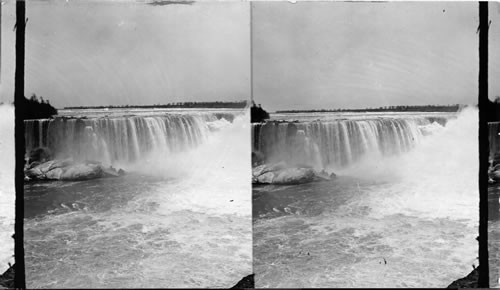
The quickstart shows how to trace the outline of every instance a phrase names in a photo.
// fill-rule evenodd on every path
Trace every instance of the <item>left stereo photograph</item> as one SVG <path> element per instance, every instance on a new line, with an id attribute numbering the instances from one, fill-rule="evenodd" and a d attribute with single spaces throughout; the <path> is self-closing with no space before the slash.
<path id="1" fill-rule="evenodd" d="M 14 134 L 15 128 L 14 119 L 14 81 L 15 67 L 14 63 L 15 59 L 15 33 L 13 30 L 15 23 L 15 3 L 10 3 L 10 5 L 5 5 L 3 0 L 0 5 L 0 157 L 0 269 L 0 289 L 9 288 L 14 288 L 15 260 L 14 256 L 15 210 L 15 201 L 16 197 L 15 190 L 15 139 Z"/>
<path id="2" fill-rule="evenodd" d="M 7 91 L 4 84 L 7 82 L 14 83 L 14 72 L 15 68 L 13 64 L 15 56 L 15 47 L 13 44 L 13 37 L 15 33 L 12 30 L 15 23 L 15 9 L 6 10 L 4 5 L 0 5 L 0 103 L 0 210 L 0 289 L 9 288 L 14 288 L 14 272 L 15 264 L 14 253 L 15 195 L 15 171 L 14 107 L 13 103 L 14 97 L 14 89 L 12 84 Z M 4 20 L 7 11 L 14 18 L 14 22 Z M 5 61 L 12 61 L 9 66 L 5 65 Z M 6 25 L 10 25 L 10 29 L 5 28 Z"/>
<path id="3" fill-rule="evenodd" d="M 26 3 L 25 101 L 23 113 L 24 125 L 25 151 L 24 178 L 24 239 L 26 288 L 158 288 L 191 287 L 230 288 L 252 273 L 251 165 L 249 100 L 250 96 L 250 4 L 241 2 L 139 1 L 30 1 Z M 13 99 L 15 59 L 15 1 L 4 1 L 2 9 L 2 101 L 9 104 L 0 106 L 1 134 L 13 138 L 1 142 L 2 159 L 0 180 L 2 240 L 10 246 L 1 250 L 0 271 L 8 267 L 8 261 L 13 262 L 14 176 L 14 109 L 10 104 Z"/>

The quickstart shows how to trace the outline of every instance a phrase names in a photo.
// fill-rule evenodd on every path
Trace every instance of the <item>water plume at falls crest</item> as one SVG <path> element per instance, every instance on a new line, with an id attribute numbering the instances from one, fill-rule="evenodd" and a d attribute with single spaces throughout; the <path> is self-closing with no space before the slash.
<path id="1" fill-rule="evenodd" d="M 145 172 L 151 175 L 175 177 L 183 182 L 170 184 L 175 188 L 167 195 L 161 189 L 158 198 L 163 201 L 160 211 L 169 212 L 176 208 L 184 208 L 193 211 L 200 211 L 205 213 L 238 215 L 239 216 L 251 216 L 251 181 L 250 128 L 250 115 L 246 113 L 235 117 L 232 123 L 223 120 L 215 122 L 220 129 L 209 134 L 205 141 L 196 148 L 173 155 L 161 154 L 152 154 L 152 160 L 147 160 L 136 168 L 141 172 Z"/>
<path id="2" fill-rule="evenodd" d="M 404 211 L 413 212 L 417 211 L 422 215 L 430 218 L 443 217 L 466 221 L 473 226 L 477 226 L 478 220 L 477 210 L 479 199 L 478 173 L 479 169 L 478 154 L 479 150 L 478 137 L 478 112 L 476 108 L 469 107 L 461 111 L 455 119 L 449 120 L 445 127 L 431 135 L 427 136 L 411 152 L 375 163 L 364 167 L 372 172 L 382 171 L 399 182 L 394 184 L 386 193 L 383 198 L 379 196 L 372 196 L 374 201 L 381 202 L 386 206 L 382 209 L 377 207 L 378 213 L 384 215 Z"/>
<path id="3" fill-rule="evenodd" d="M 372 209 L 370 214 L 378 218 L 389 215 L 402 213 L 428 218 L 447 218 L 463 221 L 472 226 L 477 226 L 478 219 L 477 208 L 479 200 L 478 185 L 478 173 L 479 169 L 478 154 L 478 112 L 476 108 L 468 107 L 457 114 L 456 118 L 449 119 L 445 126 L 427 124 L 420 128 L 422 132 L 426 132 L 410 150 L 402 154 L 383 156 L 370 156 L 337 171 L 341 175 L 347 175 L 372 181 L 376 183 L 367 194 L 368 198 L 364 197 L 357 202 L 359 206 L 365 205 Z"/>

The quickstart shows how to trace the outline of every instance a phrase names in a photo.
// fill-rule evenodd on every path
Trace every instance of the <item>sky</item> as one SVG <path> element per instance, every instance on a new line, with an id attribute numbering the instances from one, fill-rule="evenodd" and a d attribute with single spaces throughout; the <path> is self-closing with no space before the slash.
<path id="1" fill-rule="evenodd" d="M 489 60 L 488 64 L 489 82 L 488 81 L 489 99 L 494 100 L 496 96 L 500 96 L 500 2 L 489 2 L 489 17 L 491 22 L 488 34 L 488 39 L 489 43 L 488 52 L 489 52 L 488 56 Z"/>
<path id="2" fill-rule="evenodd" d="M 270 111 L 282 109 L 309 109 L 360 108 L 396 105 L 453 104 L 476 104 L 478 92 L 478 35 L 476 31 L 479 22 L 477 2 L 377 3 L 319 2 L 298 2 L 294 4 L 285 2 L 255 2 L 253 6 L 252 16 L 253 68 L 254 100 Z M 492 33 L 497 36 L 490 40 L 490 51 L 496 47 L 499 52 L 499 41 L 500 10 L 497 3 L 489 9 L 491 15 L 499 19 L 496 23 L 492 23 Z M 500 76 L 498 53 L 490 53 L 490 66 L 495 68 L 489 72 L 493 76 Z M 500 95 L 500 82 L 490 82 L 490 93 Z"/>
<path id="3" fill-rule="evenodd" d="M 56 107 L 88 105 L 157 104 L 187 101 L 237 101 L 250 99 L 250 20 L 249 3 L 240 2 L 226 3 L 194 3 L 190 5 L 152 5 L 134 1 L 34 0 L 27 2 L 26 55 L 25 95 L 29 96 L 34 93 L 47 99 Z M 15 33 L 13 29 L 15 21 L 15 1 L 6 1 L 2 8 L 2 66 L 1 101 L 13 99 L 15 55 Z"/>
<path id="4" fill-rule="evenodd" d="M 325 108 L 357 108 L 402 105 L 477 103 L 478 49 L 478 2 L 370 3 L 321 2 L 253 2 L 251 37 L 249 4 L 244 2 L 197 2 L 190 5 L 146 5 L 144 0 L 85 1 L 81 0 L 31 0 L 27 4 L 26 65 L 26 95 L 36 94 L 50 100 L 58 108 L 66 106 L 122 104 L 158 104 L 187 101 L 232 101 L 248 99 L 251 93 L 250 60 L 253 54 L 253 93 L 255 100 L 269 110 Z M 15 0 L 2 1 L 0 102 L 7 102 L 13 99 L 15 55 Z M 489 34 L 490 100 L 500 93 L 500 55 L 500 3 L 490 2 L 490 17 L 492 21 Z"/>

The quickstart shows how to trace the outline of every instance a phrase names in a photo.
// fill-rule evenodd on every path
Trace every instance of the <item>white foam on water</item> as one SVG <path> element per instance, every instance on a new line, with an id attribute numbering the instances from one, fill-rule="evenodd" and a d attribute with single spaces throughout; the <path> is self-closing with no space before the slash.
<path id="1" fill-rule="evenodd" d="M 0 135 L 2 136 L 0 140 L 0 155 L 2 158 L 0 164 L 0 252 L 0 273 L 3 273 L 8 267 L 8 262 L 13 263 L 14 245 L 14 239 L 11 237 L 14 232 L 15 202 L 15 189 L 14 185 L 15 179 L 15 155 L 14 132 L 14 107 L 11 105 L 0 105 Z"/>
<path id="2" fill-rule="evenodd" d="M 466 108 L 454 119 L 450 119 L 444 128 L 434 128 L 431 135 L 425 136 L 417 146 L 411 151 L 398 156 L 388 157 L 374 157 L 359 163 L 340 173 L 392 184 L 374 187 L 367 202 L 373 210 L 372 214 L 380 216 L 402 213 L 431 218 L 448 218 L 467 221 L 470 226 L 478 226 L 478 206 L 479 202 L 478 183 L 479 164 L 478 159 L 478 111 L 474 108 Z"/>
<path id="3" fill-rule="evenodd" d="M 216 121 L 217 130 L 209 134 L 206 140 L 195 149 L 173 154 L 165 154 L 161 152 L 153 152 L 146 161 L 133 167 L 137 171 L 153 175 L 175 179 L 162 189 L 160 186 L 157 190 L 162 210 L 168 211 L 182 209 L 196 210 L 213 214 L 234 214 L 242 216 L 251 216 L 251 183 L 250 127 L 249 116 L 248 112 L 235 118 L 232 124 L 226 121 Z"/>

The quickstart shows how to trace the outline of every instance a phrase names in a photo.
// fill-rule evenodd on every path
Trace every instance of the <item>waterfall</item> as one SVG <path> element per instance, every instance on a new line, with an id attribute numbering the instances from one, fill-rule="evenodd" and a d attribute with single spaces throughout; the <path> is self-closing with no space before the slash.
<path id="1" fill-rule="evenodd" d="M 489 133 L 489 151 L 490 159 L 492 159 L 497 155 L 500 153 L 500 122 L 490 122 L 488 123 Z"/>
<path id="2" fill-rule="evenodd" d="M 267 162 L 285 161 L 292 165 L 306 165 L 318 168 L 342 168 L 368 156 L 387 156 L 396 155 L 407 152 L 420 142 L 421 138 L 428 133 L 429 126 L 441 126 L 446 123 L 446 118 L 428 117 L 420 117 L 418 118 L 380 118 L 361 120 L 336 120 L 300 122 L 280 121 L 274 121 L 254 124 L 252 128 L 253 150 L 263 153 Z"/>
<path id="3" fill-rule="evenodd" d="M 189 115 L 183 114 L 169 114 L 157 116 L 132 116 L 88 118 L 58 117 L 54 119 L 25 120 L 26 153 L 37 147 L 48 147 L 57 159 L 70 157 L 76 160 L 94 160 L 109 164 L 120 163 L 130 163 L 140 160 L 148 154 L 154 152 L 159 152 L 166 154 L 179 152 L 194 148 L 203 142 L 211 130 L 214 130 L 210 123 L 217 121 L 219 116 L 212 114 Z"/>

